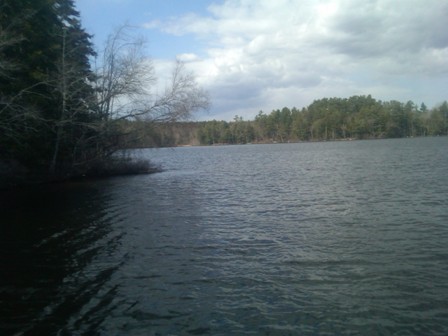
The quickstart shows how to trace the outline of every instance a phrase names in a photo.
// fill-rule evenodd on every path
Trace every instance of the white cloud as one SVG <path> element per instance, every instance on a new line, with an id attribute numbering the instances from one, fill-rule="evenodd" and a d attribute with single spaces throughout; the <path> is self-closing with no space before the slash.
<path id="1" fill-rule="evenodd" d="M 435 102 L 425 100 L 436 98 L 432 95 L 427 97 L 427 91 L 409 83 L 420 81 L 421 77 L 437 77 L 437 82 L 448 84 L 448 28 L 446 21 L 448 14 L 448 0 L 368 0 L 364 1 L 354 0 L 275 0 L 228 0 L 220 4 L 213 4 L 208 8 L 210 15 L 206 17 L 193 14 L 173 18 L 167 22 L 149 22 L 146 27 L 179 36 L 190 34 L 203 41 L 207 49 L 197 53 L 208 56 L 200 59 L 194 54 L 178 55 L 186 61 L 195 61 L 192 65 L 201 83 L 211 92 L 215 113 L 228 119 L 237 113 L 251 118 L 260 109 L 267 111 L 285 106 L 305 106 L 318 98 L 359 94 L 370 94 L 379 99 L 391 99 L 424 101 L 430 105 Z"/>
<path id="2" fill-rule="evenodd" d="M 177 55 L 177 60 L 188 63 L 188 62 L 192 62 L 200 60 L 199 56 L 193 53 L 185 53 Z"/>

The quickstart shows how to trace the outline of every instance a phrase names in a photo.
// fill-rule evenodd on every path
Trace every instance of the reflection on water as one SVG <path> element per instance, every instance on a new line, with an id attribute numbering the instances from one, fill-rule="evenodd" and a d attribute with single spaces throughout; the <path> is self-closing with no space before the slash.
<path id="1" fill-rule="evenodd" d="M 57 330 L 86 303 L 92 299 L 109 279 L 119 265 L 112 263 L 99 269 L 92 265 L 98 256 L 114 253 L 123 233 L 113 231 L 109 218 L 119 213 L 119 209 L 110 204 L 111 196 L 102 192 L 101 188 L 96 188 L 87 184 L 73 184 L 69 185 L 25 190 L 2 193 L 1 257 L 2 264 L 1 271 L 1 315 L 7 322 L 5 329 L 26 331 L 31 330 L 33 334 L 52 334 Z"/>
<path id="2" fill-rule="evenodd" d="M 227 335 L 231 334 L 284 335 L 344 334 L 355 335 L 402 334 L 410 335 L 448 334 L 448 268 L 448 153 L 447 138 L 352 142 L 205 148 L 184 148 L 143 152 L 168 169 L 160 174 L 79 182 L 1 194 L 0 279 L 0 333 L 7 335 L 87 334 L 92 335 Z"/>

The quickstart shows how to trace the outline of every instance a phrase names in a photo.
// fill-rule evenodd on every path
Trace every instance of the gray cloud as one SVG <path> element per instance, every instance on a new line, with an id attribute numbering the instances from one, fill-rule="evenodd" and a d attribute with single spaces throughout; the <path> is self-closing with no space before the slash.
<path id="1" fill-rule="evenodd" d="M 373 0 L 367 1 L 349 0 L 305 1 L 285 0 L 238 1 L 234 0 L 212 5 L 209 9 L 210 15 L 206 17 L 191 14 L 164 22 L 149 22 L 147 27 L 178 35 L 191 34 L 203 40 L 209 48 L 201 52 L 206 57 L 191 64 L 202 84 L 209 89 L 214 100 L 214 111 L 217 117 L 241 114 L 252 117 L 261 108 L 268 110 L 285 106 L 305 106 L 314 100 L 327 96 L 349 96 L 355 94 L 372 94 L 379 99 L 389 99 L 425 101 L 429 106 L 448 98 L 441 95 L 429 94 L 429 90 L 417 83 L 437 83 L 448 88 L 448 0 Z"/>

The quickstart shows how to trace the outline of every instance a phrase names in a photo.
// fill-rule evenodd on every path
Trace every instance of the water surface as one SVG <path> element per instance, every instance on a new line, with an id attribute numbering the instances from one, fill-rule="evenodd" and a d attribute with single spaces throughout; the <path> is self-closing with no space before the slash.
<path id="1" fill-rule="evenodd" d="M 0 244 L 0 333 L 6 335 L 74 334 L 109 335 L 446 335 L 448 329 L 448 137 L 391 140 L 207 147 L 143 150 L 138 153 L 165 167 L 166 171 L 158 174 L 79 182 L 2 194 Z"/>

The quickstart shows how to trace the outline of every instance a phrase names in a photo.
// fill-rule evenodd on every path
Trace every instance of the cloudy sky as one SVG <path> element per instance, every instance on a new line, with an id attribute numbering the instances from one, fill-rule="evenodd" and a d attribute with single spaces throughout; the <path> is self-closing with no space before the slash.
<path id="1" fill-rule="evenodd" d="M 161 78 L 175 58 L 184 60 L 196 75 L 199 82 L 210 94 L 213 106 L 207 114 L 198 115 L 197 120 L 218 119 L 231 120 L 236 114 L 250 120 L 261 110 L 265 112 L 284 107 L 305 107 L 314 100 L 326 97 L 346 97 L 371 94 L 375 99 L 423 102 L 430 108 L 448 99 L 448 0 L 214 0 L 75 0 L 86 30 L 95 35 L 94 42 L 100 47 L 109 32 L 115 27 L 126 22 L 139 28 L 139 33 L 148 40 L 148 53 L 152 58 Z"/>

